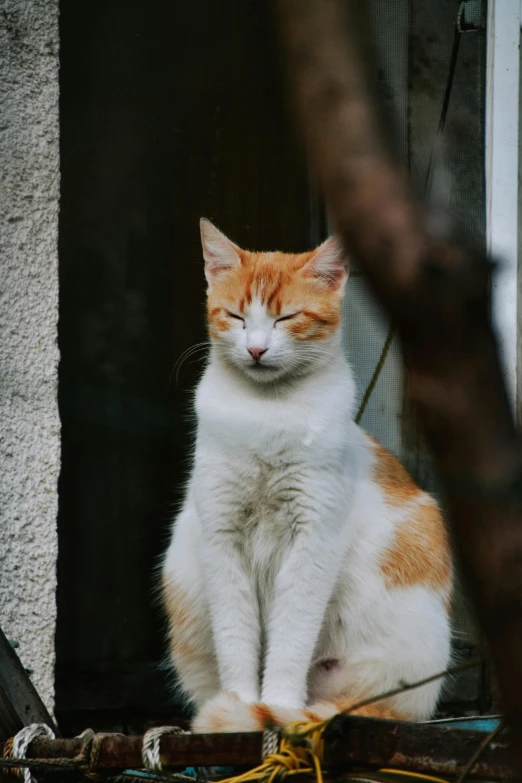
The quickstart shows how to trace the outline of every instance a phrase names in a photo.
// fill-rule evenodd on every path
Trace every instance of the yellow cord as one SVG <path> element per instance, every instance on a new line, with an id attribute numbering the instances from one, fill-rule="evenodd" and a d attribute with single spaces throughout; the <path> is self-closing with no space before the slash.
<path id="1" fill-rule="evenodd" d="M 445 779 L 421 773 L 412 772 L 408 771 L 404 771 L 393 769 L 382 768 L 378 772 L 385 774 L 396 775 L 414 778 L 427 781 L 432 781 L 432 783 L 447 783 L 449 782 Z"/>
<path id="2" fill-rule="evenodd" d="M 280 748 L 278 752 L 268 755 L 260 766 L 239 776 L 220 781 L 220 783 L 244 783 L 263 780 L 267 783 L 279 783 L 289 776 L 300 774 L 315 774 L 317 783 L 323 783 L 322 763 L 323 745 L 322 734 L 328 721 L 316 723 L 310 723 L 298 722 L 290 724 L 282 729 Z"/>
<path id="3" fill-rule="evenodd" d="M 280 748 L 278 752 L 269 755 L 258 767 L 239 776 L 233 777 L 220 781 L 220 783 L 252 783 L 259 781 L 266 783 L 282 783 L 286 778 L 298 774 L 315 774 L 316 783 L 324 783 L 322 768 L 323 744 L 323 733 L 330 720 L 318 723 L 310 723 L 298 722 L 290 724 L 282 729 Z M 383 768 L 376 772 L 388 775 L 403 776 L 433 783 L 449 783 L 444 779 L 419 773 Z M 369 773 L 355 773 L 345 776 L 370 780 L 383 781 Z"/>
<path id="4" fill-rule="evenodd" d="M 416 778 L 423 780 L 433 781 L 437 783 L 449 783 L 448 780 L 419 773 L 405 771 L 398 769 L 380 769 L 374 772 L 372 771 L 363 771 L 345 774 L 344 779 L 355 781 L 373 783 L 389 783 L 388 778 L 384 775 L 394 775 L 398 777 L 405 777 Z"/>

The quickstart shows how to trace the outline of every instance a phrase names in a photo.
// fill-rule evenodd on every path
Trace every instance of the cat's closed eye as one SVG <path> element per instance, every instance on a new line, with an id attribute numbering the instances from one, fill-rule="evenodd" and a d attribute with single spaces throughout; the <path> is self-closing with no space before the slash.
<path id="1" fill-rule="evenodd" d="M 243 328 L 245 325 L 245 323 L 244 318 L 236 314 L 229 311 L 226 311 L 228 316 L 231 318 L 241 321 L 243 324 Z"/>
<path id="2" fill-rule="evenodd" d="M 289 320 L 299 315 L 301 311 L 297 311 L 297 312 L 286 315 L 281 317 L 276 320 L 274 324 L 274 329 L 278 322 L 279 323 Z"/>

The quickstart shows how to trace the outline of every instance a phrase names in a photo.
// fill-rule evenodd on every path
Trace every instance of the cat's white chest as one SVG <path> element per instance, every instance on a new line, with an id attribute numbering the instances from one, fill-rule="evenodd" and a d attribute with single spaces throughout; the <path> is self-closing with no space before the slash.
<path id="1" fill-rule="evenodd" d="M 209 436 L 219 439 L 223 447 L 246 458 L 264 461 L 275 469 L 284 451 L 305 449 L 313 444 L 314 439 L 321 431 L 322 427 L 316 416 L 310 413 L 306 414 L 276 402 L 261 404 L 257 401 L 234 401 L 214 399 L 206 401 L 204 409 L 200 415 L 200 426 Z"/>
<path id="2" fill-rule="evenodd" d="M 294 450 L 286 449 L 279 453 L 268 455 L 262 451 L 255 453 L 251 451 L 245 452 L 235 460 L 235 474 L 237 482 L 234 490 L 241 510 L 238 519 L 238 533 L 246 539 L 255 533 L 270 536 L 284 536 L 291 531 L 296 502 L 296 487 L 300 486 L 302 491 L 303 468 Z"/>
<path id="3" fill-rule="evenodd" d="M 296 520 L 296 501 L 294 495 L 294 488 L 299 482 L 299 468 L 291 461 L 278 460 L 269 463 L 265 459 L 255 458 L 252 460 L 256 477 L 245 497 L 244 508 L 235 535 L 236 543 L 242 555 L 246 569 L 256 581 L 262 592 L 270 591 L 277 571 L 284 556 L 290 549 L 297 533 Z"/>
<path id="4" fill-rule="evenodd" d="M 330 422 L 327 409 L 320 404 L 318 398 L 296 402 L 290 400 L 260 399 L 233 389 L 219 395 L 209 383 L 205 383 L 198 394 L 197 408 L 200 432 L 202 436 L 219 442 L 224 450 L 243 461 L 251 459 L 263 477 L 284 474 L 285 463 L 296 458 L 306 462 L 320 456 L 321 451 L 328 448 L 336 433 Z"/>
<path id="5" fill-rule="evenodd" d="M 343 506 L 343 480 L 339 478 L 346 474 L 346 429 L 351 423 L 342 388 L 338 393 L 333 384 L 327 383 L 320 390 L 303 388 L 300 393 L 279 398 L 255 396 L 209 369 L 199 388 L 197 397 L 198 429 L 195 482 L 200 503 L 206 504 L 208 498 L 215 496 L 226 509 L 227 531 L 234 539 L 237 549 L 256 569 L 287 551 L 309 516 L 306 511 L 315 505 L 323 492 L 329 501 L 336 494 L 340 513 Z"/>

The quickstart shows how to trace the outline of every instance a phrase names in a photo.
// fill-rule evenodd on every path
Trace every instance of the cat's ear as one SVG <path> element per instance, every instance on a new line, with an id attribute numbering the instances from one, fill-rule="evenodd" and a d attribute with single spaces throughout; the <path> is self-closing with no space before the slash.
<path id="1" fill-rule="evenodd" d="M 241 263 L 238 246 L 233 243 L 208 220 L 204 218 L 200 218 L 200 224 L 201 240 L 202 244 L 203 254 L 205 261 L 205 274 L 209 287 L 211 287 L 220 273 L 232 270 Z"/>
<path id="2" fill-rule="evenodd" d="M 338 289 L 344 287 L 349 273 L 349 268 L 348 259 L 344 250 L 341 238 L 336 234 L 329 238 L 318 247 L 304 267 L 304 271 L 307 276 L 311 276 L 323 282 L 327 286 L 332 289 Z"/>

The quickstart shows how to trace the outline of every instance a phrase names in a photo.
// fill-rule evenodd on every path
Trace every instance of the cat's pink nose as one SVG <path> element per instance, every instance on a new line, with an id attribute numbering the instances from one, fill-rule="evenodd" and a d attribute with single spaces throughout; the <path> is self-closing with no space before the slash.
<path id="1" fill-rule="evenodd" d="M 248 350 L 251 355 L 255 361 L 259 361 L 260 357 L 265 353 L 267 349 L 255 348 L 248 348 Z"/>

